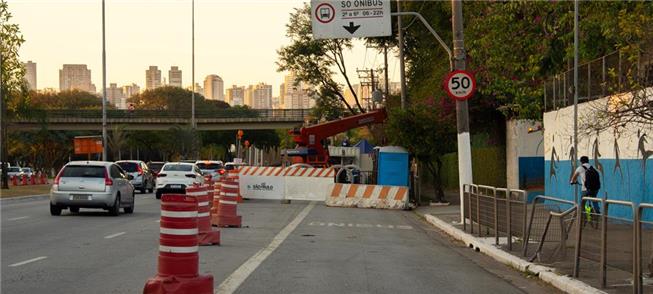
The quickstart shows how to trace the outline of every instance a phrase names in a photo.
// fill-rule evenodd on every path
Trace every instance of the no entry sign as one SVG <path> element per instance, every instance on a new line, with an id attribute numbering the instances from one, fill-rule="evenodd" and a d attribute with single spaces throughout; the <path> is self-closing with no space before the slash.
<path id="1" fill-rule="evenodd" d="M 463 101 L 467 100 L 472 97 L 476 90 L 476 82 L 473 74 L 469 72 L 462 70 L 455 70 L 447 75 L 444 80 L 444 87 L 447 94 L 450 98 L 457 100 Z"/>

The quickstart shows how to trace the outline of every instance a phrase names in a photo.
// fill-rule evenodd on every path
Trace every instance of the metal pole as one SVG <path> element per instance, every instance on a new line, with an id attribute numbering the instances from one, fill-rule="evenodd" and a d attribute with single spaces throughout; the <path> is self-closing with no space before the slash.
<path id="1" fill-rule="evenodd" d="M 578 155 L 578 88 L 578 50 L 579 42 L 578 37 L 579 33 L 578 14 L 579 1 L 575 0 L 574 3 L 574 68 L 573 73 L 574 77 L 574 106 L 573 110 L 574 128 L 573 138 L 574 150 L 574 154 L 573 158 L 574 162 L 572 166 L 576 167 Z M 578 185 L 574 185 L 575 203 L 578 203 Z"/>
<path id="2" fill-rule="evenodd" d="M 469 128 L 468 107 L 467 101 L 456 101 L 457 131 L 459 175 L 460 203 L 463 203 L 463 188 L 464 184 L 473 184 L 472 171 L 472 163 Z M 464 47 L 464 38 L 463 23 L 462 4 L 462 0 L 452 0 L 452 20 L 453 40 L 454 68 L 457 70 L 464 70 L 466 65 L 466 53 Z M 464 221 L 464 212 L 462 204 L 460 210 L 461 221 Z"/>
<path id="3" fill-rule="evenodd" d="M 401 109 L 405 109 L 407 105 L 406 96 L 405 67 L 404 58 L 404 49 L 403 30 L 402 26 L 401 15 L 397 15 L 398 37 L 399 56 L 400 62 L 400 80 L 401 86 L 400 84 L 401 90 Z M 400 13 L 401 11 L 401 1 L 397 0 L 397 12 Z"/>
<path id="4" fill-rule="evenodd" d="M 191 99 L 192 97 L 191 106 L 192 110 L 191 111 L 191 125 L 193 130 L 195 130 L 196 126 L 195 115 L 195 41 L 194 29 L 195 27 L 195 19 L 194 0 L 192 0 L 192 75 L 191 73 L 192 79 L 192 90 Z"/>
<path id="5" fill-rule="evenodd" d="M 2 90 L 3 84 L 2 73 L 3 55 L 0 49 L 0 164 L 2 168 L 1 176 L 1 189 L 9 189 L 8 180 L 8 176 L 7 171 L 8 167 L 7 150 L 6 146 L 7 122 L 5 100 Z"/>
<path id="6" fill-rule="evenodd" d="M 385 69 L 384 69 L 385 89 L 385 94 L 386 100 L 388 96 L 389 98 L 389 84 L 390 82 L 388 76 L 388 57 L 387 53 L 388 53 L 387 43 L 384 43 L 384 65 Z"/>
<path id="7" fill-rule="evenodd" d="M 102 80 L 103 88 L 102 111 L 102 143 L 103 147 L 102 152 L 102 160 L 107 162 L 107 119 L 106 106 L 107 100 L 106 77 L 106 53 L 105 30 L 105 2 L 106 1 L 102 0 Z"/>

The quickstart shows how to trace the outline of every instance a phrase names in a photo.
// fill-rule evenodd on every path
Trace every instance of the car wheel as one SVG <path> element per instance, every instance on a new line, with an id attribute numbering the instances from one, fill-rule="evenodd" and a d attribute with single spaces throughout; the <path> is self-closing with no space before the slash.
<path id="1" fill-rule="evenodd" d="M 50 203 L 50 211 L 51 215 L 56 216 L 62 215 L 61 214 L 62 209 L 59 207 Z"/>
<path id="2" fill-rule="evenodd" d="M 134 212 L 135 204 L 135 200 L 133 199 L 130 206 L 129 207 L 125 207 L 124 210 L 125 213 L 132 214 Z"/>
<path id="3" fill-rule="evenodd" d="M 161 194 L 162 196 L 161 192 L 158 192 L 157 190 L 156 195 L 156 199 L 161 199 Z"/>
<path id="4" fill-rule="evenodd" d="M 79 213 L 80 209 L 79 207 L 69 207 L 70 212 L 73 213 Z"/>
<path id="5" fill-rule="evenodd" d="M 145 194 L 147 190 L 147 182 L 144 182 L 143 185 L 143 187 L 139 189 L 139 190 L 141 194 Z"/>
<path id="6" fill-rule="evenodd" d="M 119 215 L 120 207 L 120 195 L 119 193 L 116 197 L 114 204 L 110 209 L 109 207 L 109 214 L 113 216 L 117 216 Z"/>

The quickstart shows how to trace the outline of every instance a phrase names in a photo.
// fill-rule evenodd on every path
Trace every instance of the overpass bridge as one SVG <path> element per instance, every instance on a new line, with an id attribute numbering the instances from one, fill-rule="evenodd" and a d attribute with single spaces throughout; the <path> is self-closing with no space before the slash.
<path id="1" fill-rule="evenodd" d="M 309 115 L 311 109 L 223 109 L 225 110 L 206 112 L 208 111 L 196 110 L 196 122 L 198 130 L 228 130 L 245 129 L 252 130 L 275 129 L 287 129 L 301 126 Z M 49 130 L 67 130 L 71 131 L 92 130 L 102 130 L 102 110 L 46 110 L 40 111 L 28 118 L 20 118 L 11 120 L 8 129 L 12 131 L 20 131 L 39 130 L 45 127 Z M 187 126 L 191 124 L 191 111 L 157 110 L 138 110 L 134 111 L 118 110 L 107 110 L 107 125 L 109 129 L 122 125 L 126 130 L 167 130 L 176 126 Z"/>

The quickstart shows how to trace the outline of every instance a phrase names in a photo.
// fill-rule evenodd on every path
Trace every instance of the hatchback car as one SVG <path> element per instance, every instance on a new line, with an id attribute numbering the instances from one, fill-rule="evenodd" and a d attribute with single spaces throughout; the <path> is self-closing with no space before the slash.
<path id="1" fill-rule="evenodd" d="M 204 184 L 204 178 L 200 170 L 194 163 L 173 162 L 175 163 L 166 163 L 158 175 L 156 186 L 156 198 L 160 199 L 162 194 L 171 193 L 175 193 L 184 194 L 186 187 L 194 185 L 200 185 Z"/>
<path id="2" fill-rule="evenodd" d="M 200 169 L 200 170 L 204 176 L 211 176 L 212 180 L 216 180 L 221 176 L 225 174 L 224 166 L 222 161 L 211 161 L 208 160 L 204 161 L 197 161 L 196 164 Z"/>
<path id="3" fill-rule="evenodd" d="M 12 177 L 14 176 L 18 177 L 22 177 L 23 173 L 20 167 L 14 166 L 12 167 L 8 167 L 7 171 L 8 177 Z"/>
<path id="4" fill-rule="evenodd" d="M 123 161 L 117 161 L 116 164 L 120 166 L 124 171 L 133 176 L 133 178 L 131 181 L 132 185 L 142 193 L 153 192 L 155 185 L 155 178 L 147 165 L 143 161 L 135 160 L 127 160 Z"/>
<path id="5" fill-rule="evenodd" d="M 65 165 L 59 172 L 54 181 L 50 194 L 50 211 L 52 215 L 60 215 L 63 209 L 68 209 L 73 213 L 78 213 L 80 208 L 98 208 L 108 210 L 111 215 L 119 215 L 119 208 L 124 208 L 124 213 L 134 213 L 134 188 L 129 180 L 133 177 L 127 174 L 117 165 L 111 162 L 93 161 L 73 161 Z"/>

